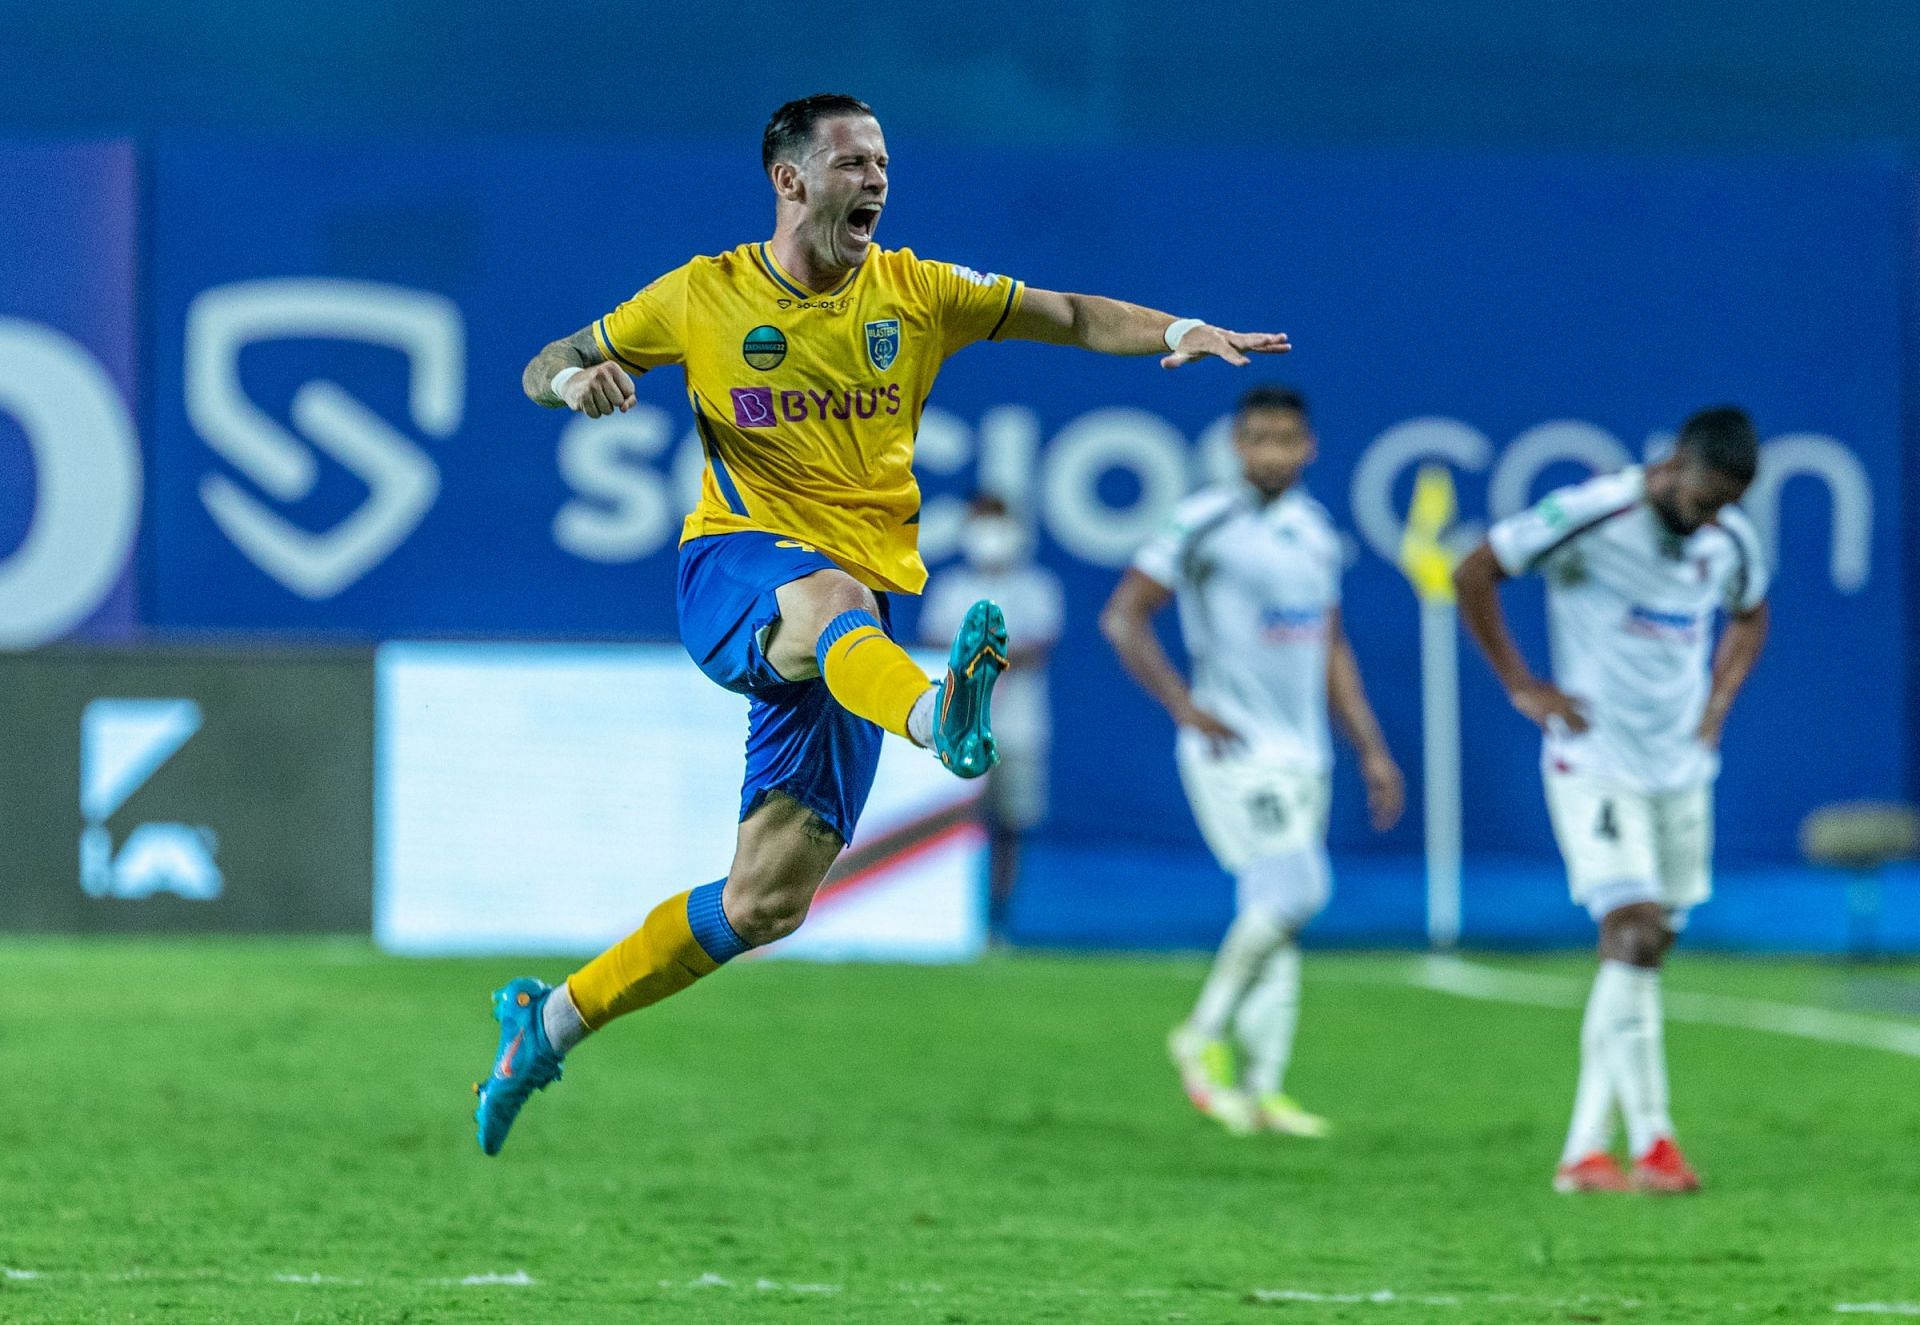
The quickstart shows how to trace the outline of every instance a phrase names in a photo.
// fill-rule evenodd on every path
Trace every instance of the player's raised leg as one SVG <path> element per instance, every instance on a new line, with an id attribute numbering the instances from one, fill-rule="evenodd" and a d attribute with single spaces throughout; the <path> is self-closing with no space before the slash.
<path id="1" fill-rule="evenodd" d="M 881 622 L 874 593 L 844 572 L 828 569 L 779 587 L 780 620 L 766 650 L 769 663 L 789 681 L 820 677 L 842 707 L 884 729 L 933 750 L 949 769 L 967 779 L 983 775 L 997 759 L 991 732 L 990 692 L 1007 664 L 1008 641 L 1004 617 L 996 604 L 983 600 L 969 609 L 952 644 L 946 676 L 938 683 L 931 681 L 903 648 L 889 637 Z"/>
<path id="2" fill-rule="evenodd" d="M 555 989 L 529 979 L 515 980 L 495 993 L 495 1013 L 501 1024 L 502 1046 L 491 1075 L 479 1086 L 478 1133 L 483 1151 L 497 1154 L 526 1099 L 560 1077 L 562 1057 L 590 1032 L 681 991 L 746 950 L 786 937 L 802 924 L 818 888 L 844 844 L 838 832 L 818 814 L 787 795 L 770 792 L 740 826 L 734 860 L 726 878 L 677 894 L 656 906 L 639 929 L 592 960 Z"/>

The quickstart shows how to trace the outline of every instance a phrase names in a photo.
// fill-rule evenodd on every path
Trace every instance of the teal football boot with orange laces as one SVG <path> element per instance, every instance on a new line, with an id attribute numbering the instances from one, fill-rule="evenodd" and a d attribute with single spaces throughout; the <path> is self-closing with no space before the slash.
<path id="1" fill-rule="evenodd" d="M 1008 666 L 1008 637 L 1002 609 L 991 600 L 981 600 L 971 605 L 951 646 L 948 671 L 941 683 L 934 720 L 933 748 L 943 765 L 962 778 L 979 778 L 999 761 L 991 730 L 990 699 L 995 682 Z"/>
<path id="2" fill-rule="evenodd" d="M 533 978 L 518 978 L 493 992 L 493 1013 L 500 1026 L 499 1048 L 489 1077 L 474 1088 L 480 1102 L 475 1114 L 479 1144 L 487 1155 L 498 1154 L 522 1106 L 533 1093 L 562 1078 L 562 1057 L 553 1050 L 543 1028 L 542 1008 L 553 987 Z"/>

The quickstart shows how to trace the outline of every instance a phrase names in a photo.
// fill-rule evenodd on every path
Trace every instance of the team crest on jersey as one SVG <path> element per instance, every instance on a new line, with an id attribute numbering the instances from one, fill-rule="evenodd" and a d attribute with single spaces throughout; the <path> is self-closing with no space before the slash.
<path id="1" fill-rule="evenodd" d="M 746 362 L 756 370 L 767 371 L 777 367 L 786 357 L 788 347 L 786 338 L 781 330 L 771 325 L 761 325 L 748 332 L 743 342 L 742 353 Z"/>
<path id="2" fill-rule="evenodd" d="M 901 343 L 901 330 L 898 318 L 866 322 L 865 327 L 866 343 L 869 357 L 875 368 L 882 372 L 888 371 L 897 358 Z"/>

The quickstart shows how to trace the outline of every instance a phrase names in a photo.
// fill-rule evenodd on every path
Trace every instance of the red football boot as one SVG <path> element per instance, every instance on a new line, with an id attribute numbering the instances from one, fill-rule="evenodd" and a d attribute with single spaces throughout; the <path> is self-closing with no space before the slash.
<path id="1" fill-rule="evenodd" d="M 1625 1192 L 1631 1190 L 1629 1179 L 1613 1156 L 1604 1152 L 1594 1152 L 1571 1164 L 1563 1164 L 1556 1171 L 1553 1181 L 1554 1191 L 1564 1194 L 1591 1192 Z"/>
<path id="2" fill-rule="evenodd" d="M 1639 1191 L 1672 1194 L 1698 1192 L 1701 1188 L 1701 1181 L 1671 1138 L 1661 1137 L 1635 1162 L 1632 1173 L 1632 1184 Z"/>

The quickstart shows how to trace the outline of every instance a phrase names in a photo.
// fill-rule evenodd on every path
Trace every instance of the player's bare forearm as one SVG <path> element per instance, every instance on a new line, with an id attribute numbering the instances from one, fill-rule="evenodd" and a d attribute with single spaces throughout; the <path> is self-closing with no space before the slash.
<path id="1" fill-rule="evenodd" d="M 1201 323 L 1186 330 L 1177 350 L 1170 353 L 1165 336 L 1176 320 L 1175 315 L 1102 296 L 1028 288 L 1006 331 L 1009 338 L 1073 346 L 1101 353 L 1125 356 L 1160 355 L 1162 365 L 1169 368 L 1214 355 L 1236 365 L 1246 365 L 1250 354 L 1286 353 L 1291 347 L 1286 335 L 1277 333 L 1240 333 Z"/>
<path id="2" fill-rule="evenodd" d="M 1336 613 L 1328 658 L 1328 699 L 1332 713 L 1355 750 L 1362 759 L 1389 754 L 1386 741 L 1366 694 L 1357 659 Z"/>
<path id="3" fill-rule="evenodd" d="M 1008 333 L 1016 338 L 1068 345 L 1113 355 L 1166 354 L 1165 331 L 1175 320 L 1174 315 L 1102 296 L 1029 289 Z"/>
<path id="4" fill-rule="evenodd" d="M 600 348 L 591 328 L 585 328 L 566 338 L 550 343 L 531 360 L 523 371 L 523 390 L 530 400 L 546 408 L 562 408 L 567 404 L 552 392 L 551 385 L 555 376 L 566 368 L 589 368 L 605 361 L 606 357 Z"/>
<path id="5" fill-rule="evenodd" d="M 1455 568 L 1454 583 L 1462 621 L 1501 682 L 1510 693 L 1534 683 L 1536 679 L 1511 637 L 1499 599 L 1499 584 L 1507 578 L 1490 546 L 1483 542 Z"/>
<path id="6" fill-rule="evenodd" d="M 1101 613 L 1099 627 L 1128 673 L 1179 722 L 1192 707 L 1189 687 L 1166 654 L 1153 627 L 1153 618 L 1171 599 L 1171 594 L 1162 586 L 1137 570 L 1128 570 Z"/>
<path id="7" fill-rule="evenodd" d="M 1770 625 L 1770 607 L 1764 602 L 1750 612 L 1733 618 L 1723 633 L 1715 651 L 1711 688 L 1707 705 L 1706 720 L 1716 725 L 1723 721 L 1756 664 L 1768 636 Z"/>

